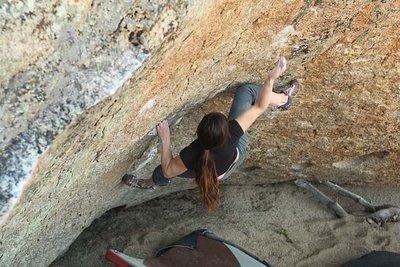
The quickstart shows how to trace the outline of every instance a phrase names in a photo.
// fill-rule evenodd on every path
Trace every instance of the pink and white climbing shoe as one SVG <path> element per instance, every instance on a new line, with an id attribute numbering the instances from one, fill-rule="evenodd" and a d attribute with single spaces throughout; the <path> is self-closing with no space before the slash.
<path id="1" fill-rule="evenodd" d="M 295 80 L 290 81 L 290 87 L 281 92 L 282 93 L 288 96 L 288 99 L 287 101 L 284 105 L 277 107 L 283 110 L 289 110 L 291 107 L 292 103 L 292 99 L 299 93 L 300 89 L 300 84 L 298 80 L 294 79 Z"/>

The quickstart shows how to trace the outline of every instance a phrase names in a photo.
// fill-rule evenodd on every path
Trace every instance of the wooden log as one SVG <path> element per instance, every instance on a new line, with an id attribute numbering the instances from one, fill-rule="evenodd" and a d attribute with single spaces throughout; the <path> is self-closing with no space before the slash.
<path id="1" fill-rule="evenodd" d="M 329 181 L 322 182 L 332 190 L 345 197 L 347 197 L 353 200 L 358 203 L 364 207 L 366 211 L 370 212 L 374 212 L 377 211 L 376 207 L 362 197 L 336 184 Z"/>
<path id="2" fill-rule="evenodd" d="M 391 208 L 381 209 L 367 216 L 367 221 L 370 223 L 374 222 L 378 224 L 378 225 L 382 225 L 387 222 L 396 222 L 400 221 L 400 208 L 398 207 L 389 207 Z"/>
<path id="3" fill-rule="evenodd" d="M 338 217 L 341 218 L 345 217 L 347 214 L 345 210 L 336 202 L 331 199 L 316 188 L 310 183 L 308 181 L 301 179 L 297 179 L 295 182 L 296 185 L 305 189 L 311 193 L 323 204 Z"/>

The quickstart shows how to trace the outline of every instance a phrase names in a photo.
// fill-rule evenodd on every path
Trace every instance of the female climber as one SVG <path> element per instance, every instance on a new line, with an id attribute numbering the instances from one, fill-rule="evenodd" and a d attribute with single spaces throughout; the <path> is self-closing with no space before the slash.
<path id="1" fill-rule="evenodd" d="M 274 82 L 286 69 L 286 58 L 281 57 L 276 67 L 268 75 L 264 85 L 250 84 L 243 84 L 237 88 L 235 94 L 228 118 L 220 112 L 213 112 L 204 116 L 197 128 L 197 138 L 188 146 L 181 150 L 178 156 L 173 158 L 170 145 L 170 132 L 168 122 L 163 120 L 156 128 L 162 144 L 161 164 L 156 168 L 149 179 L 138 179 L 134 175 L 126 174 L 122 179 L 125 185 L 147 189 L 162 185 L 167 185 L 174 176 L 194 178 L 200 190 L 201 197 L 208 210 L 215 210 L 219 203 L 219 183 L 229 177 L 243 162 L 246 156 L 248 145 L 248 138 L 245 133 L 258 117 L 264 113 L 269 105 L 276 105 L 285 110 L 291 108 L 292 98 L 299 93 L 299 81 L 293 80 L 288 88 L 279 94 L 272 91 Z"/>

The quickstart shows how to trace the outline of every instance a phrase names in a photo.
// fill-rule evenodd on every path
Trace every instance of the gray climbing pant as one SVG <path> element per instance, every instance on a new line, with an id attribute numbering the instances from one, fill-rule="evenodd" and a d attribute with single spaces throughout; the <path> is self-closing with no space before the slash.
<path id="1" fill-rule="evenodd" d="M 235 94 L 230 111 L 228 116 L 228 120 L 234 120 L 241 114 L 255 104 L 256 101 L 259 96 L 260 88 L 261 90 L 262 85 L 256 84 L 241 84 L 236 90 Z M 243 133 L 245 134 L 239 139 L 237 147 L 239 151 L 239 158 L 237 162 L 228 170 L 220 182 L 224 181 L 231 176 L 234 171 L 243 163 L 247 155 L 248 147 L 248 138 L 247 133 Z M 153 172 L 152 179 L 156 185 L 167 185 L 170 181 L 170 179 L 166 178 L 163 174 L 161 165 L 158 165 Z M 195 172 L 192 170 L 187 170 L 187 171 L 177 176 L 177 177 L 190 178 L 195 178 Z"/>

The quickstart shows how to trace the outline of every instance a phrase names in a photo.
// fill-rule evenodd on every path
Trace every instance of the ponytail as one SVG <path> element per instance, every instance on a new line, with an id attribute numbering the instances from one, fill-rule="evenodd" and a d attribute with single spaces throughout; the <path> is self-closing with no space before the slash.
<path id="1" fill-rule="evenodd" d="M 197 134 L 199 143 L 202 149 L 200 159 L 195 167 L 195 171 L 196 175 L 195 179 L 198 186 L 199 186 L 201 198 L 209 211 L 216 210 L 219 204 L 219 183 L 214 159 L 212 157 L 210 150 L 221 146 L 229 140 L 230 136 L 228 120 L 224 114 L 217 112 L 213 112 L 204 116 L 197 128 Z"/>
<path id="2" fill-rule="evenodd" d="M 210 150 L 203 150 L 200 159 L 196 173 L 196 179 L 195 177 L 196 182 L 199 187 L 201 196 L 204 203 L 209 211 L 213 211 L 218 207 L 219 203 L 219 183 L 217 175 L 215 163 L 210 154 Z"/>

